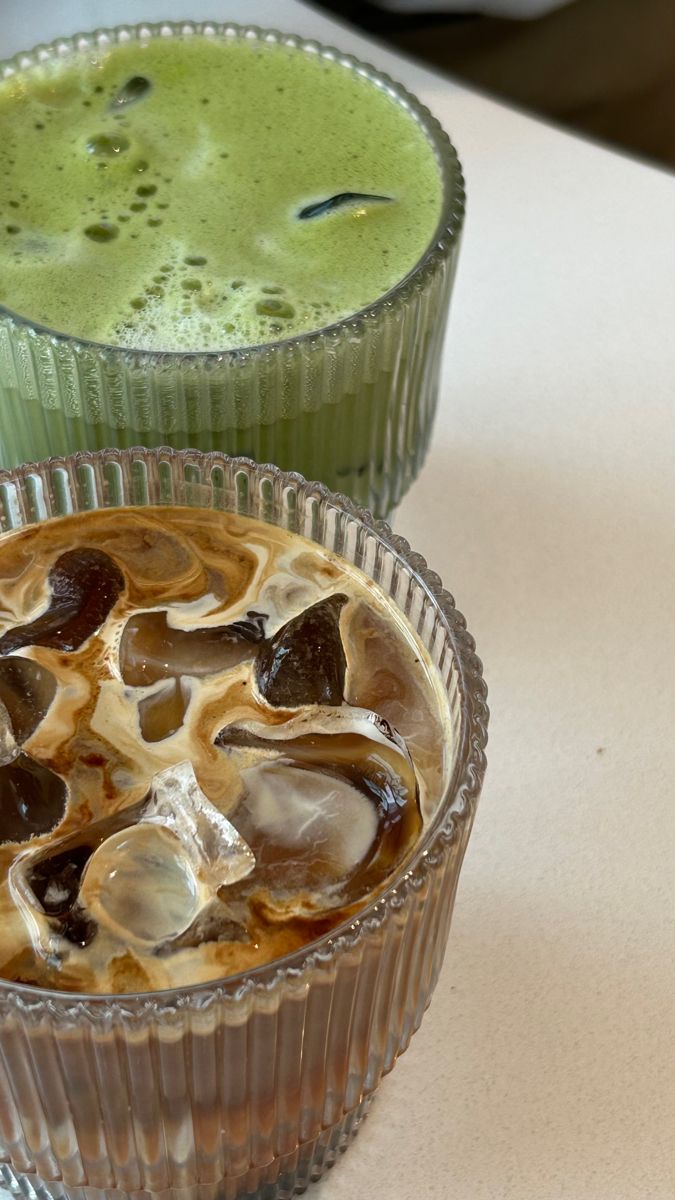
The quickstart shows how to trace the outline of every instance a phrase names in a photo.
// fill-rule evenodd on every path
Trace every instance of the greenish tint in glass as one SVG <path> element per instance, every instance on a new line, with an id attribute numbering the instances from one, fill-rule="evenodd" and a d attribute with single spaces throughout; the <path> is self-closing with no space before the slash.
<path id="1" fill-rule="evenodd" d="M 438 229 L 425 255 L 400 283 L 367 309 L 316 332 L 242 350 L 191 353 L 126 350 L 71 338 L 32 323 L 0 307 L 0 464 L 7 467 L 81 449 L 164 445 L 247 455 L 319 479 L 383 516 L 394 508 L 417 475 L 429 444 L 437 400 L 441 352 L 464 212 L 463 179 L 455 151 L 439 124 L 416 99 L 386 76 L 335 50 L 291 36 L 250 27 L 201 23 L 163 24 L 105 30 L 60 41 L 0 65 L 2 77 L 24 71 L 46 56 L 61 57 L 135 38 L 202 35 L 215 38 L 259 38 L 320 55 L 368 78 L 375 87 L 384 89 L 420 124 L 434 149 L 443 185 L 444 202 Z"/>

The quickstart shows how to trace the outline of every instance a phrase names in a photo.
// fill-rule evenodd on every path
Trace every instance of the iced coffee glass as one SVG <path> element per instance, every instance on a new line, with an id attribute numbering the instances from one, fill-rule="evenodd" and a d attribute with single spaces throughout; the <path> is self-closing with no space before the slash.
<path id="1" fill-rule="evenodd" d="M 256 42 L 330 64 L 393 100 L 415 131 L 421 130 L 436 160 L 440 217 L 420 258 L 417 252 L 396 283 L 339 319 L 326 322 L 318 311 L 315 325 L 295 336 L 284 336 L 282 321 L 232 348 L 231 338 L 202 351 L 183 339 L 179 349 L 81 336 L 62 322 L 58 306 L 46 321 L 14 304 L 5 279 L 0 297 L 0 463 L 6 467 L 56 454 L 110 446 L 159 445 L 243 454 L 318 478 L 382 516 L 391 511 L 417 475 L 429 444 L 438 395 L 440 358 L 464 212 L 463 178 L 455 151 L 437 121 L 412 95 L 385 75 L 332 48 L 285 34 L 235 26 L 185 22 L 123 27 L 62 39 L 0 64 L 0 79 L 27 83 L 56 63 L 84 60 L 112 47 L 206 38 L 213 42 Z M 19 178 L 0 205 L 0 233 L 10 265 L 16 252 L 24 265 L 41 245 L 39 231 L 23 229 Z M 101 252 L 113 255 L 140 243 L 127 240 L 138 215 L 114 208 L 106 212 L 101 237 L 115 229 L 116 241 Z M 78 254 L 74 243 L 62 248 L 59 239 L 88 224 L 78 201 L 63 228 L 51 233 L 50 256 Z M 31 121 L 26 134 L 37 139 L 28 165 L 38 162 L 50 135 L 48 118 Z M 167 214 L 153 208 L 160 193 L 129 205 L 142 208 L 160 230 Z M 99 129 L 93 114 L 106 113 L 100 96 L 86 99 L 93 134 Z M 283 300 L 268 295 L 262 307 L 283 313 Z M 149 279 L 148 294 L 164 287 L 162 271 Z M 293 120 L 300 125 L 311 105 L 297 103 Z M 136 306 L 154 303 L 152 295 L 130 293 Z M 200 286 L 198 264 L 184 283 Z M 339 269 L 329 263 L 320 275 L 339 278 Z M 111 172 L 92 170 L 93 183 L 109 178 Z M 83 159 L 97 143 L 81 138 Z M 403 177 L 415 177 L 415 168 L 402 161 Z M 69 276 L 62 290 L 78 291 Z M 332 141 L 327 123 L 324 141 Z M 374 154 L 378 142 L 370 130 Z"/>
<path id="2" fill-rule="evenodd" d="M 300 950 L 247 973 L 180 990 L 121 995 L 74 995 L 0 980 L 0 1177 L 10 1186 L 54 1197 L 130 1196 L 287 1198 L 321 1175 L 354 1135 L 382 1076 L 390 1070 L 422 1020 L 441 968 L 459 873 L 484 774 L 487 712 L 480 664 L 464 622 L 438 578 L 404 540 L 348 500 L 290 473 L 242 459 L 188 451 L 130 449 L 81 454 L 0 474 L 0 527 L 3 533 L 57 516 L 125 505 L 175 505 L 237 513 L 298 533 L 342 557 L 376 582 L 410 622 L 435 665 L 449 700 L 452 752 L 447 790 L 412 854 L 386 887 L 349 922 Z"/>

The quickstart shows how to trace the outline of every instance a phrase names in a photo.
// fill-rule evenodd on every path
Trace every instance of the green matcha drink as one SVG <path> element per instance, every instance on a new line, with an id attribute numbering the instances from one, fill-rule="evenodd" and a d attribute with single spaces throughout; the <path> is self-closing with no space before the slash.
<path id="1" fill-rule="evenodd" d="M 395 503 L 418 469 L 430 430 L 436 393 L 438 359 L 461 217 L 461 174 L 447 139 L 411 97 L 371 71 L 314 45 L 227 26 L 160 27 L 99 34 L 26 64 L 6 64 L 0 87 L 0 306 L 1 464 L 104 445 L 169 444 L 250 454 L 323 479 L 383 512 Z"/>
<path id="2" fill-rule="evenodd" d="M 51 64 L 30 79 L 8 79 L 0 88 L 0 301 L 18 313 L 79 338 L 145 349 L 220 350 L 268 342 L 328 325 L 371 304 L 411 269 L 429 244 L 441 213 L 441 180 L 433 149 L 421 129 L 389 95 L 336 64 L 286 47 L 238 40 L 216 41 L 202 36 L 182 41 L 165 39 L 108 48 L 81 63 Z"/>

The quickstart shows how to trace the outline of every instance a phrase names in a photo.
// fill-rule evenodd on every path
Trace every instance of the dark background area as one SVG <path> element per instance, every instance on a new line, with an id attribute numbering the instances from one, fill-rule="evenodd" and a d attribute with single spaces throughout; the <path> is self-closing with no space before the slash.
<path id="1" fill-rule="evenodd" d="M 577 0 L 544 16 L 526 20 L 441 12 L 400 15 L 360 0 L 314 0 L 319 6 L 400 50 L 424 61 L 460 80 L 574 130 L 664 166 L 675 169 L 675 0 Z"/>

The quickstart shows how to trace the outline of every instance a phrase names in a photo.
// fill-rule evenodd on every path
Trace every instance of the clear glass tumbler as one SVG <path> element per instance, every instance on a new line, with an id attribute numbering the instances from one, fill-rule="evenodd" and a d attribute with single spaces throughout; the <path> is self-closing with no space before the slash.
<path id="1" fill-rule="evenodd" d="M 294 954 L 239 976 L 182 990 L 118 996 L 65 995 L 0 980 L 0 1179 L 22 1195 L 73 1200 L 244 1200 L 284 1200 L 322 1175 L 353 1136 L 381 1079 L 406 1048 L 429 1003 L 442 964 L 458 877 L 484 775 L 487 711 L 481 667 L 463 619 L 438 578 L 404 540 L 344 497 L 290 473 L 242 459 L 188 451 L 129 449 L 80 454 L 0 474 L 0 530 L 5 531 L 60 515 L 94 508 L 144 504 L 179 504 L 244 513 L 302 534 L 354 563 L 384 589 L 418 632 L 440 674 L 449 698 L 452 730 L 452 766 L 449 786 L 413 855 L 391 884 L 352 921 Z"/>
<path id="2" fill-rule="evenodd" d="M 53 455 L 109 446 L 160 445 L 243 454 L 318 478 L 383 516 L 392 510 L 417 475 L 429 444 L 437 400 L 441 352 L 464 212 L 463 178 L 457 156 L 446 134 L 424 106 L 389 77 L 335 49 L 281 33 L 227 24 L 182 22 L 118 27 L 53 42 L 0 64 L 0 78 L 43 69 L 44 64 L 130 40 L 201 35 L 216 39 L 251 38 L 292 47 L 299 53 L 318 54 L 369 80 L 374 87 L 385 90 L 422 128 L 436 154 L 444 195 L 441 218 L 427 251 L 405 278 L 368 308 L 320 330 L 273 343 L 224 352 L 177 352 L 135 351 L 79 340 L 43 326 L 0 306 L 0 465 L 7 467 Z"/>

